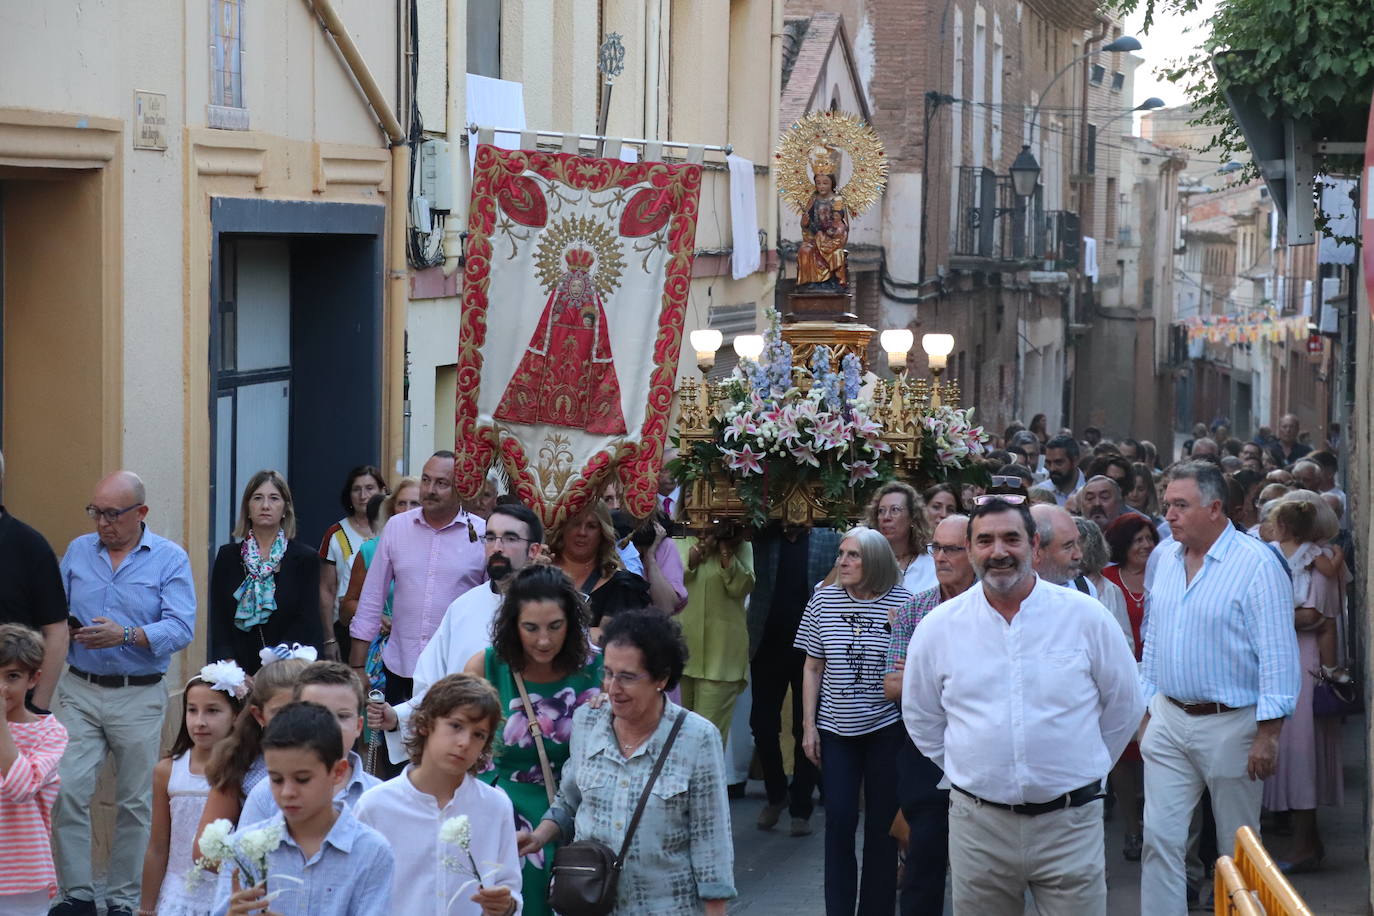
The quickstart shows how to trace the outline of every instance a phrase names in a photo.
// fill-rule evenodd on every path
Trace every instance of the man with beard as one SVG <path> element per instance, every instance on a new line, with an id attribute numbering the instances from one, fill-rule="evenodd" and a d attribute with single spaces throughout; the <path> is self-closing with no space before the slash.
<path id="1" fill-rule="evenodd" d="M 485 549 L 487 582 L 469 589 L 450 604 L 436 632 L 418 658 L 414 671 L 414 693 L 411 699 L 393 707 L 385 703 L 369 704 L 369 724 L 379 716 L 386 735 L 390 757 L 395 764 L 408 759 L 404 745 L 405 725 L 431 685 L 448 675 L 462 672 L 468 660 L 491 644 L 490 629 L 505 590 L 517 572 L 535 559 L 541 551 L 544 529 L 537 516 L 524 505 L 496 505 L 487 521 L 486 530 L 481 539 Z"/>
<path id="2" fill-rule="evenodd" d="M 1098 525 L 1103 530 L 1121 515 L 1134 512 L 1143 515 L 1127 505 L 1123 498 L 1123 491 L 1117 481 L 1107 476 L 1091 477 L 1079 493 L 1079 503 L 1084 517 Z"/>
<path id="3" fill-rule="evenodd" d="M 1057 503 L 1062 506 L 1082 487 L 1085 481 L 1084 475 L 1077 465 L 1079 454 L 1079 443 L 1071 435 L 1061 435 L 1051 439 L 1045 446 L 1045 467 L 1048 472 L 1048 479 L 1036 484 L 1037 488 L 1047 490 L 1055 495 Z"/>
<path id="4" fill-rule="evenodd" d="M 980 496 L 969 520 L 970 558 L 981 583 L 933 610 L 913 633 L 903 678 L 903 716 L 916 748 L 942 768 L 951 785 L 949 852 L 955 913 L 1020 916 L 1028 890 L 1040 912 L 1102 916 L 1107 912 L 1102 814 L 1103 781 L 1139 725 L 1144 709 L 1134 658 L 1109 613 L 1093 599 L 1042 581 L 1033 571 L 1032 556 L 1038 544 L 1034 521 L 1020 496 Z"/>
<path id="5" fill-rule="evenodd" d="M 940 916 L 943 912 L 945 877 L 947 866 L 949 790 L 939 788 L 943 773 L 908 740 L 899 756 L 897 768 L 899 802 L 908 829 L 906 863 L 901 882 L 900 916 Z M 935 527 L 930 548 L 935 564 L 938 586 L 916 595 L 915 601 L 905 606 L 894 620 L 884 679 L 885 697 L 900 703 L 904 666 L 910 638 L 924 617 L 938 605 L 967 591 L 977 581 L 968 554 L 967 517 L 957 514 L 946 517 Z"/>
<path id="6" fill-rule="evenodd" d="M 1082 555 L 1077 528 L 1071 515 L 1065 509 L 1045 504 L 1031 506 L 1030 514 L 1035 524 L 1036 544 L 1032 554 L 1034 571 L 1042 579 L 1054 585 L 1073 587 L 1071 583 L 1080 576 Z M 1085 589 L 1079 589 L 1087 593 L 1091 593 Z"/>

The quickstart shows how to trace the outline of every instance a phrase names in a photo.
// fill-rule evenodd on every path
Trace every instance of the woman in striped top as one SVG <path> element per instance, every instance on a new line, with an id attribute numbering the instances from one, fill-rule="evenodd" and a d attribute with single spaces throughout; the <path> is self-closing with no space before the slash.
<path id="1" fill-rule="evenodd" d="M 854 916 L 856 900 L 860 914 L 891 912 L 895 906 L 897 846 L 888 829 L 898 809 L 896 761 L 906 739 L 898 706 L 883 697 L 883 673 L 892 620 L 915 597 L 901 586 L 897 561 L 886 536 L 863 525 L 849 530 L 840 543 L 836 584 L 819 588 L 807 604 L 794 645 L 806 654 L 803 678 L 803 748 L 820 770 L 826 809 L 825 862 L 826 916 Z M 860 882 L 854 848 L 861 785 L 865 800 L 864 868 Z"/>
<path id="2" fill-rule="evenodd" d="M 0 912 L 45 914 L 57 888 L 50 844 L 51 811 L 59 790 L 58 765 L 67 744 L 67 732 L 54 716 L 37 716 L 25 707 L 26 692 L 36 686 L 44 658 L 44 645 L 40 634 L 20 624 L 4 624 L 0 626 L 0 702 L 5 710 L 0 722 L 0 851 Z"/>

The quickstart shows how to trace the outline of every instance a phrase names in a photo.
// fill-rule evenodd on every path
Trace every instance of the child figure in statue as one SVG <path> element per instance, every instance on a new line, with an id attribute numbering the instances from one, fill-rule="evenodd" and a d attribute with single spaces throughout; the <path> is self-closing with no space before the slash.
<path id="1" fill-rule="evenodd" d="M 809 155 L 815 190 L 808 208 L 800 217 L 803 239 L 797 253 L 798 267 L 797 288 L 799 292 L 844 291 L 848 289 L 846 244 L 849 230 L 847 209 L 843 197 L 836 193 L 836 162 L 831 150 L 823 146 L 816 146 Z"/>

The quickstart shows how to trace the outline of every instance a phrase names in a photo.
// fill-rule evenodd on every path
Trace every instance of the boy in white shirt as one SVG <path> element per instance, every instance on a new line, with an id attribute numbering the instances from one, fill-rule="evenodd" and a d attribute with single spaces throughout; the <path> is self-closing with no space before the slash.
<path id="1" fill-rule="evenodd" d="M 336 661 L 318 661 L 309 665 L 296 681 L 292 700 L 314 703 L 323 706 L 335 716 L 341 732 L 343 756 L 350 768 L 344 782 L 337 788 L 335 802 L 351 808 L 368 788 L 381 784 L 382 780 L 366 772 L 361 757 L 351 749 L 361 733 L 362 715 L 366 699 L 361 682 L 347 665 Z M 239 824 L 249 824 L 268 819 L 279 812 L 268 780 L 261 780 L 248 794 L 239 817 Z"/>
<path id="2" fill-rule="evenodd" d="M 364 793 L 352 810 L 359 821 L 375 828 L 392 843 L 398 863 L 390 899 L 393 912 L 412 916 L 512 916 L 522 909 L 521 880 L 512 803 L 502 791 L 486 785 L 474 776 L 490 756 L 492 741 L 502 718 L 498 695 L 485 680 L 457 673 L 433 683 L 412 715 L 406 746 L 412 763 L 398 776 Z M 469 818 L 469 851 L 439 839 L 444 822 L 461 814 Z M 468 862 L 468 852 L 481 875 L 475 880 Z M 459 863 L 457 869 L 436 865 L 445 859 Z"/>
<path id="3" fill-rule="evenodd" d="M 294 702 L 277 712 L 263 735 L 262 747 L 270 785 L 280 811 L 267 821 L 241 825 L 229 841 L 237 847 L 242 837 L 264 827 L 282 826 L 280 843 L 266 854 L 266 882 L 243 887 L 238 867 L 227 863 L 220 871 L 213 910 L 214 916 L 247 916 L 266 910 L 278 916 L 386 916 L 394 912 L 389 903 L 395 857 L 386 840 L 376 831 L 360 823 L 346 810 L 339 810 L 334 803 L 335 791 L 347 774 L 347 763 L 340 753 L 341 736 L 334 715 L 316 703 Z"/>

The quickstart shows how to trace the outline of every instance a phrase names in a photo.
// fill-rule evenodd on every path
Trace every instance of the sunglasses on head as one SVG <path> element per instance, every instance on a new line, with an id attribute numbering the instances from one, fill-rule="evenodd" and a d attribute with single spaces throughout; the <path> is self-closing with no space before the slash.
<path id="1" fill-rule="evenodd" d="M 974 505 L 980 507 L 988 504 L 994 501 L 1000 501 L 1010 506 L 1019 506 L 1025 503 L 1027 499 L 1026 495 L 1014 494 L 998 493 L 1000 494 L 987 494 L 974 497 L 972 501 Z"/>
<path id="2" fill-rule="evenodd" d="M 1013 475 L 992 475 L 990 479 L 992 488 L 1001 487 L 1008 487 L 1020 490 L 1025 488 L 1025 482 L 1021 477 Z"/>

